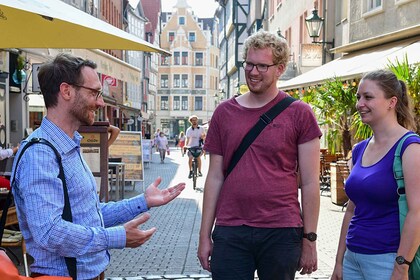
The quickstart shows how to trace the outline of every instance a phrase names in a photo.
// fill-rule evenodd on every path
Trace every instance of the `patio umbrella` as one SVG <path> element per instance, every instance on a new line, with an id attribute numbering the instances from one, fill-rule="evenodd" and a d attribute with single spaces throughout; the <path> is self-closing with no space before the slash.
<path id="1" fill-rule="evenodd" d="M 134 50 L 150 52 L 157 52 L 169 54 L 164 50 L 135 36 L 113 26 L 93 16 L 63 2 L 58 0 L 0 0 L 0 48 L 47 48 L 60 49 L 64 48 L 69 49 L 115 49 Z"/>

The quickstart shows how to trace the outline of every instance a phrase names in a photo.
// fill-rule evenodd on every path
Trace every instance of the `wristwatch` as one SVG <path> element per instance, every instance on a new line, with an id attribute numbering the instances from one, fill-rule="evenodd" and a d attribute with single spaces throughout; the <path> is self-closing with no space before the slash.
<path id="1" fill-rule="evenodd" d="M 317 234 L 313 232 L 308 232 L 310 233 L 305 233 L 303 234 L 303 238 L 305 238 L 312 242 L 316 241 L 317 239 Z"/>
<path id="2" fill-rule="evenodd" d="M 402 256 L 397 256 L 395 260 L 398 265 L 401 265 L 406 264 L 410 266 L 411 264 L 412 263 L 408 261 Z"/>

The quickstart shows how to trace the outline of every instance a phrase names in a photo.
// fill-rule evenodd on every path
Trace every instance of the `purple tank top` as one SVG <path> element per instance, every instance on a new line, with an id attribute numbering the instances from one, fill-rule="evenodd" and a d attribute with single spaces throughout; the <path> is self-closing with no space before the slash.
<path id="1" fill-rule="evenodd" d="M 355 206 L 354 216 L 352 217 L 347 235 L 346 242 L 348 249 L 355 253 L 370 254 L 380 254 L 393 252 L 397 252 L 400 239 L 398 204 L 397 184 L 393 175 L 393 161 L 396 148 L 398 141 L 380 161 L 370 166 L 361 166 L 362 157 L 370 138 L 361 142 L 355 146 L 352 153 L 353 167 L 345 185 L 345 190 L 349 198 L 354 202 Z M 401 154 L 403 154 L 407 146 L 412 143 L 420 143 L 419 137 L 409 137 L 404 143 L 402 147 Z"/>

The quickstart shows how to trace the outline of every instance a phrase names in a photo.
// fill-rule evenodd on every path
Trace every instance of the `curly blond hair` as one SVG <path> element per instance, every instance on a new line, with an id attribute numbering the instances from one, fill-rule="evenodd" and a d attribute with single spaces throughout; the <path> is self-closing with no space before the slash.
<path id="1" fill-rule="evenodd" d="M 253 48 L 254 49 L 258 49 L 271 48 L 273 56 L 273 64 L 282 64 L 286 66 L 289 60 L 289 56 L 290 52 L 287 41 L 283 38 L 282 38 L 275 34 L 264 30 L 260 30 L 253 34 L 245 40 L 244 44 L 243 55 L 243 59 L 246 60 L 249 49 Z"/>

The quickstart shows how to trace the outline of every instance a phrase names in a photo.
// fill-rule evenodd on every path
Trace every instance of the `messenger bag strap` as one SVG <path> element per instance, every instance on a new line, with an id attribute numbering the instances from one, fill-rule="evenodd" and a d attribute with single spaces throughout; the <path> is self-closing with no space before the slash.
<path id="1" fill-rule="evenodd" d="M 5 217 L 3 223 L 3 216 L 7 215 L 7 208 L 10 206 L 12 194 L 11 190 L 14 184 L 15 177 L 18 164 L 25 150 L 34 144 L 38 143 L 46 145 L 52 148 L 57 158 L 59 166 L 59 174 L 58 176 L 61 180 L 63 185 L 64 201 L 64 205 L 63 210 L 62 217 L 65 221 L 72 222 L 72 214 L 66 182 L 64 173 L 64 169 L 62 163 L 62 159 L 60 154 L 53 144 L 46 140 L 41 138 L 32 138 L 22 149 L 15 165 L 13 180 L 10 184 L 11 188 L 8 195 L 0 226 L 0 241 L 4 230 L 5 221 Z M 69 274 L 73 280 L 77 280 L 77 263 L 76 258 L 70 257 L 65 257 L 65 261 Z"/>
<path id="2" fill-rule="evenodd" d="M 258 121 L 250 130 L 243 139 L 238 148 L 234 153 L 226 173 L 225 179 L 228 176 L 237 164 L 245 152 L 248 148 L 263 130 L 266 126 L 270 123 L 283 111 L 292 103 L 297 100 L 295 98 L 288 96 L 280 101 L 272 107 L 265 113 L 261 115 Z"/>

